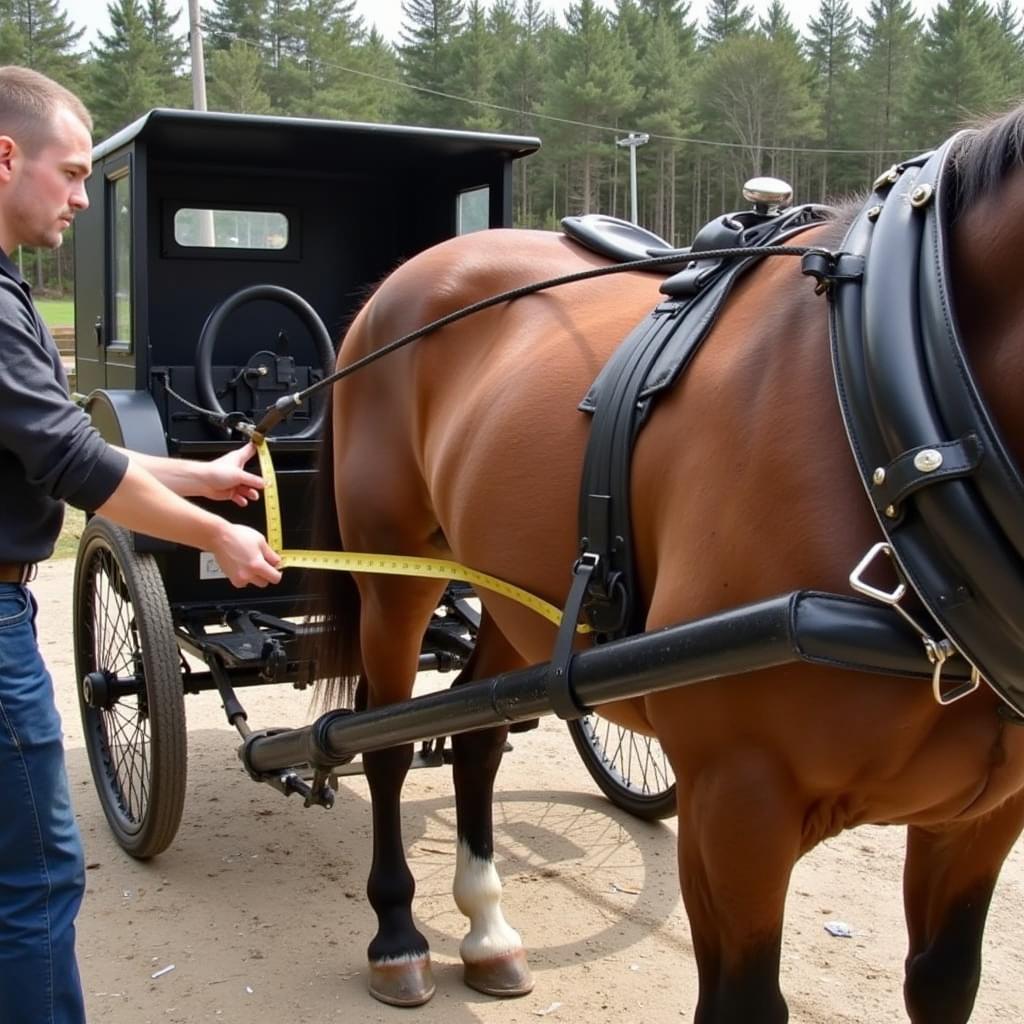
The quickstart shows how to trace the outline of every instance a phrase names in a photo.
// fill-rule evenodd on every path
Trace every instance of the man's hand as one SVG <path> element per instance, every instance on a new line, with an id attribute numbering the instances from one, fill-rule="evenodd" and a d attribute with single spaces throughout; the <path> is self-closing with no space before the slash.
<path id="1" fill-rule="evenodd" d="M 250 442 L 241 448 L 231 451 L 216 459 L 202 465 L 202 487 L 201 496 L 214 500 L 229 500 L 244 508 L 249 502 L 258 500 L 260 491 L 265 487 L 262 477 L 245 471 L 243 467 L 257 455 L 254 445 Z"/>
<path id="2" fill-rule="evenodd" d="M 218 564 L 235 587 L 242 587 L 250 584 L 261 587 L 280 582 L 282 572 L 277 568 L 281 557 L 271 549 L 262 534 L 249 527 L 224 521 L 222 529 L 212 550 Z"/>

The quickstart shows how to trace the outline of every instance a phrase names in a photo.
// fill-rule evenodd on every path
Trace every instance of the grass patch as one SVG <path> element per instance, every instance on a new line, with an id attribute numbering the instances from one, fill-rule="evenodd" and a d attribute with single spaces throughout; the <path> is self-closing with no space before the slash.
<path id="1" fill-rule="evenodd" d="M 66 505 L 64 522 L 62 530 L 55 547 L 53 558 L 58 559 L 72 558 L 76 556 L 80 537 L 85 527 L 85 512 Z"/>
<path id="2" fill-rule="evenodd" d="M 56 327 L 73 327 L 75 322 L 74 315 L 74 303 L 72 299 L 36 299 L 35 304 L 48 328 L 52 329 Z"/>

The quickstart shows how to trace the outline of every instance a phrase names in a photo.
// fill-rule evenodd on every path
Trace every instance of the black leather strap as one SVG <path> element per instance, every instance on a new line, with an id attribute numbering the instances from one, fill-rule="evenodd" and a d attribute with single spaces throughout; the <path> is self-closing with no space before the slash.
<path id="1" fill-rule="evenodd" d="M 877 467 L 872 474 L 870 495 L 876 511 L 892 521 L 902 514 L 902 506 L 905 499 L 920 489 L 947 480 L 973 475 L 980 465 L 983 455 L 981 444 L 973 433 L 962 439 L 949 442 L 937 442 L 906 451 L 886 467 Z"/>
<path id="2" fill-rule="evenodd" d="M 546 694 L 551 707 L 555 714 L 564 720 L 579 719 L 588 713 L 588 709 L 578 702 L 571 684 L 571 666 L 574 642 L 584 600 L 593 575 L 598 566 L 597 557 L 584 555 L 577 561 L 573 571 L 573 580 L 563 613 L 552 656 L 546 676 Z"/>
<path id="3" fill-rule="evenodd" d="M 685 271 L 662 284 L 662 292 L 672 292 L 618 347 L 581 402 L 580 409 L 594 414 L 583 470 L 579 507 L 581 550 L 598 555 L 600 566 L 591 582 L 584 614 L 601 641 L 642 631 L 646 612 L 636 597 L 638 589 L 631 536 L 630 487 L 632 450 L 657 395 L 674 385 L 711 330 L 732 288 L 761 258 L 758 248 L 778 244 L 813 224 L 832 217 L 833 211 L 826 207 L 806 205 L 771 218 L 748 211 L 719 218 L 700 233 L 690 251 L 695 255 L 723 247 L 743 245 L 750 254 L 731 259 L 693 259 Z"/>

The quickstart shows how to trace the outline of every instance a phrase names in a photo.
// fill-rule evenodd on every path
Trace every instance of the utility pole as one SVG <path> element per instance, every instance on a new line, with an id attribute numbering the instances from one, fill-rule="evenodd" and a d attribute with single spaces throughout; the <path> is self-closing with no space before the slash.
<path id="1" fill-rule="evenodd" d="M 627 138 L 615 141 L 619 147 L 628 147 L 630 152 L 630 178 L 631 200 L 631 220 L 634 224 L 638 223 L 637 173 L 636 164 L 636 150 L 638 146 L 645 144 L 650 140 L 649 134 L 630 132 Z"/>
<path id="2" fill-rule="evenodd" d="M 189 33 L 193 103 L 193 108 L 198 111 L 207 111 L 205 79 L 205 66 L 200 18 L 200 0 L 188 0 Z M 216 243 L 213 210 L 204 209 L 199 212 L 199 245 L 208 248 L 214 247 Z"/>
<path id="3" fill-rule="evenodd" d="M 191 56 L 191 69 L 193 104 L 195 110 L 203 111 L 207 110 L 207 105 L 205 81 L 205 68 L 202 37 L 200 23 L 200 7 L 199 0 L 189 0 L 188 5 L 190 50 Z"/>

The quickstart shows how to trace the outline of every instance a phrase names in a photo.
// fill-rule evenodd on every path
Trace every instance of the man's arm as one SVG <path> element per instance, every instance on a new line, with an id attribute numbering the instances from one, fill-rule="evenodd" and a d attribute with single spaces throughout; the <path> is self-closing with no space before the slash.
<path id="1" fill-rule="evenodd" d="M 233 585 L 240 586 L 251 584 L 262 586 L 280 581 L 281 573 L 276 567 L 280 559 L 259 532 L 246 526 L 232 523 L 189 502 L 169 489 L 133 457 L 120 483 L 97 512 L 119 524 L 140 532 L 212 552 Z"/>
<path id="2" fill-rule="evenodd" d="M 245 471 L 244 466 L 256 456 L 255 447 L 248 443 L 212 461 L 160 457 L 118 448 L 134 464 L 143 468 L 176 494 L 187 497 L 204 497 L 215 500 L 230 500 L 242 507 L 257 499 L 264 486 L 262 477 Z"/>

